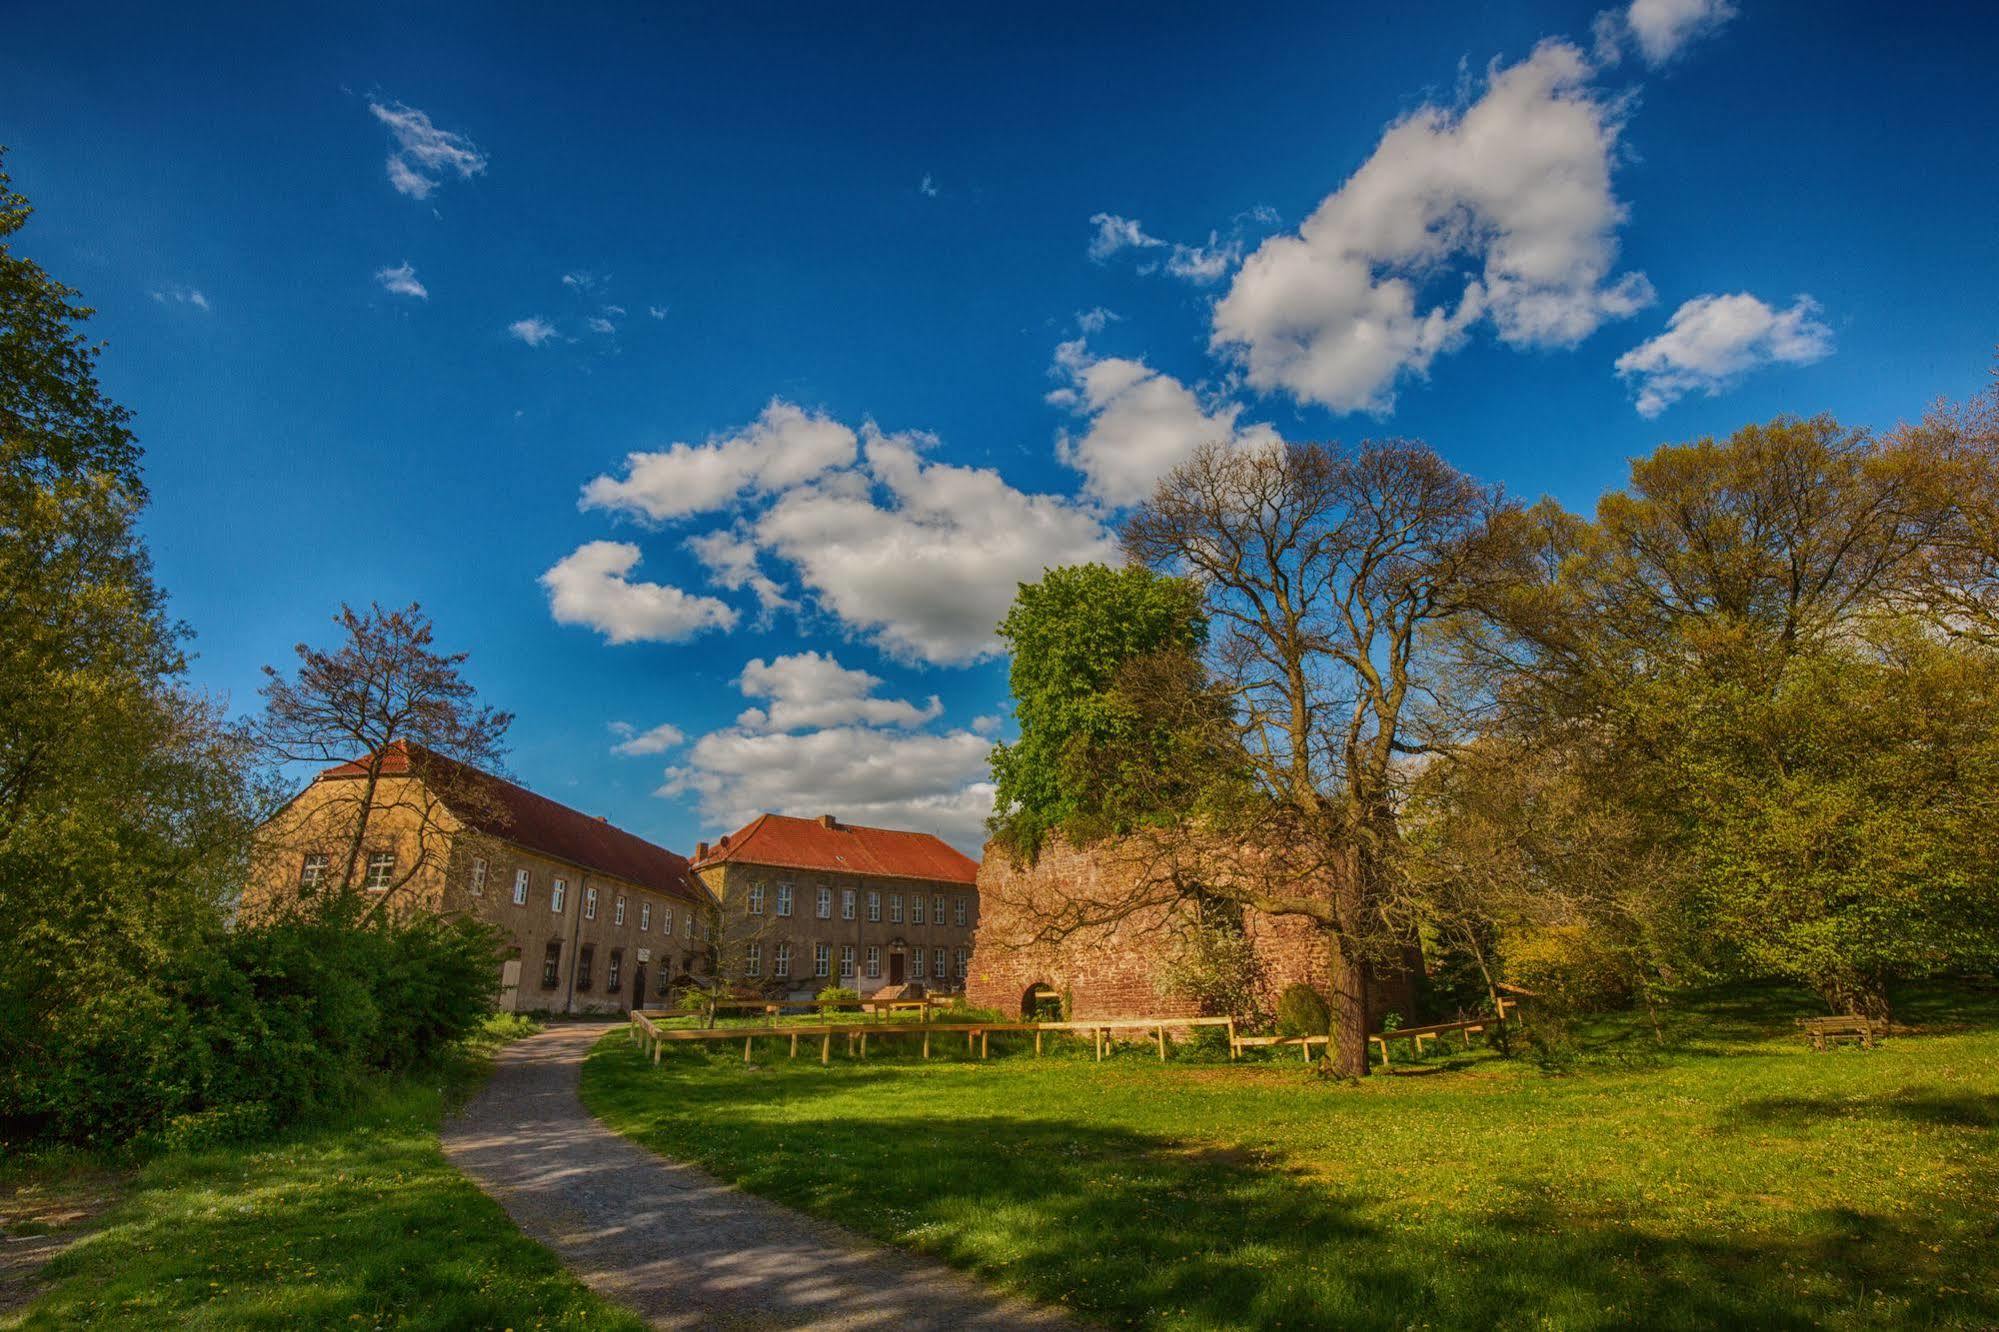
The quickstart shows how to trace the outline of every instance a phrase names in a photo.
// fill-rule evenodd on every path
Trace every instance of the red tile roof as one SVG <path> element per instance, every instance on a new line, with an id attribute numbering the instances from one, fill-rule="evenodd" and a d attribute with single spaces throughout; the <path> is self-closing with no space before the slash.
<path id="1" fill-rule="evenodd" d="M 725 838 L 693 862 L 696 869 L 730 860 L 770 866 L 975 885 L 978 864 L 932 834 L 870 827 L 789 816 L 764 814 Z"/>
<path id="2" fill-rule="evenodd" d="M 453 810 L 481 832 L 536 852 L 701 905 L 711 905 L 714 899 L 691 873 L 686 859 L 608 823 L 545 798 L 518 785 L 423 748 L 396 741 L 382 753 L 381 771 L 386 775 L 423 774 L 426 770 L 443 775 L 445 788 L 461 784 L 477 788 L 487 799 L 483 807 Z M 365 776 L 367 769 L 363 760 L 353 760 L 324 770 L 317 780 L 351 780 Z"/>

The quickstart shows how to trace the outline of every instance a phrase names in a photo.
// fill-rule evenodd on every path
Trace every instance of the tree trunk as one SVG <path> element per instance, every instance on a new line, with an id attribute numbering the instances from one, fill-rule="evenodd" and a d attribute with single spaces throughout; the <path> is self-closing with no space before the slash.
<path id="1" fill-rule="evenodd" d="M 1331 1030 L 1332 1042 L 1327 1053 L 1334 1072 L 1342 1076 L 1363 1077 L 1369 1073 L 1368 1036 L 1371 1030 L 1369 999 L 1372 978 L 1370 965 L 1334 935 L 1329 938 L 1329 965 Z"/>
<path id="2" fill-rule="evenodd" d="M 1848 972 L 1829 977 L 1818 990 L 1834 1013 L 1865 1017 L 1878 1021 L 1888 1021 L 1891 1014 L 1885 983 L 1881 977 Z"/>

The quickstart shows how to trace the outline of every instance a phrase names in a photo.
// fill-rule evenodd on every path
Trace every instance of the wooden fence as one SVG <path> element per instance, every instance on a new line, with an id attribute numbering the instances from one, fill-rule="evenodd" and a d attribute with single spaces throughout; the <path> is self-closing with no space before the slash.
<path id="1" fill-rule="evenodd" d="M 789 1057 L 797 1057 L 800 1037 L 819 1038 L 821 1063 L 830 1063 L 833 1038 L 845 1037 L 849 1053 L 866 1058 L 869 1038 L 921 1036 L 921 1057 L 929 1058 L 934 1034 L 964 1033 L 969 1053 L 976 1049 L 980 1058 L 988 1058 L 991 1033 L 1034 1033 L 1036 1055 L 1042 1054 L 1045 1032 L 1090 1032 L 1099 1062 L 1115 1032 L 1133 1030 L 1152 1033 L 1160 1060 L 1167 1058 L 1166 1031 L 1216 1026 L 1226 1029 L 1232 1058 L 1239 1054 L 1233 1017 L 1102 1019 L 1061 1022 L 982 1022 L 836 1023 L 727 1028 L 673 1028 L 660 1025 L 659 1019 L 686 1016 L 677 1012 L 634 1010 L 630 1014 L 630 1033 L 657 1064 L 667 1044 L 744 1040 L 744 1062 L 750 1062 L 757 1039 L 789 1038 Z"/>

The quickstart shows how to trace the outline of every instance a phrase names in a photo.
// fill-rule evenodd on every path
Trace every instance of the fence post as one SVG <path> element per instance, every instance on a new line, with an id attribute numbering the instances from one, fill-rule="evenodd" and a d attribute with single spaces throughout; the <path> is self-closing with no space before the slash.
<path id="1" fill-rule="evenodd" d="M 1236 1060 L 1239 1056 L 1239 1048 L 1237 1044 L 1237 1035 L 1235 1025 L 1235 1020 L 1231 1014 L 1227 1020 L 1226 1026 L 1231 1060 Z"/>

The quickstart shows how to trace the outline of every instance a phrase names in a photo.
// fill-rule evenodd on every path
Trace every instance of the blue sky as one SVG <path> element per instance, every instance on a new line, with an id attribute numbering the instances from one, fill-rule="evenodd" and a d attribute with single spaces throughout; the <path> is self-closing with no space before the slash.
<path id="1" fill-rule="evenodd" d="M 1040 564 L 1103 553 L 1120 506 L 1202 439 L 1421 437 L 1477 476 L 1586 507 L 1637 452 L 1792 411 L 1884 427 L 1984 383 L 1999 334 L 1999 187 L 1990 171 L 1999 19 L 1989 7 L 1641 0 L 1631 5 L 821 7 L 274 7 L 8 6 L 0 52 L 0 143 L 39 213 L 19 243 L 98 306 L 107 388 L 137 412 L 155 502 L 146 527 L 175 611 L 197 631 L 195 681 L 250 709 L 261 666 L 316 638 L 341 601 L 423 602 L 490 702 L 516 711 L 512 769 L 533 787 L 681 849 L 763 807 L 933 828 L 975 846 L 989 737 L 1006 732 L 1004 668 L 984 628 Z"/>

